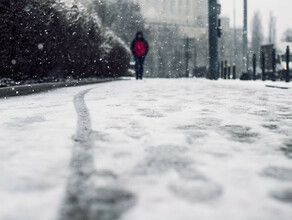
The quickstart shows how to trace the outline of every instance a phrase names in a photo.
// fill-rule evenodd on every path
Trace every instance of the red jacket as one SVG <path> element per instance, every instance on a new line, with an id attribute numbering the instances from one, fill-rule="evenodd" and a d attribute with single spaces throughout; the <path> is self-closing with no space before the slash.
<path id="1" fill-rule="evenodd" d="M 149 48 L 148 42 L 143 38 L 139 40 L 139 39 L 136 38 L 132 43 L 131 48 L 133 55 L 139 57 L 144 57 L 148 54 Z"/>

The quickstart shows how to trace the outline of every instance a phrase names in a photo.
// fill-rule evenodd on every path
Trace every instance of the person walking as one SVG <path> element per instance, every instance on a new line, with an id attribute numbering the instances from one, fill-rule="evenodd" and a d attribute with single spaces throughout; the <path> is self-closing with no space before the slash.
<path id="1" fill-rule="evenodd" d="M 149 46 L 147 41 L 144 39 L 143 34 L 142 32 L 137 32 L 136 36 L 131 45 L 131 50 L 133 54 L 135 62 L 136 79 L 138 80 L 141 79 L 141 80 L 143 79 L 144 63 L 144 62 L 149 50 Z"/>

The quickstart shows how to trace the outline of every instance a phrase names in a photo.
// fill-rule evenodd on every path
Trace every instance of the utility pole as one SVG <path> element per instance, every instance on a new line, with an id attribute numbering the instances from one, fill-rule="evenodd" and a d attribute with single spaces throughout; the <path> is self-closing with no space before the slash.
<path id="1" fill-rule="evenodd" d="M 218 29 L 218 7 L 217 0 L 208 0 L 208 4 L 209 22 L 209 57 L 210 55 L 209 70 L 210 74 L 209 79 L 214 80 L 218 78 Z"/>
<path id="2" fill-rule="evenodd" d="M 248 60 L 248 21 L 247 23 L 248 17 L 248 13 L 247 4 L 248 4 L 247 0 L 244 0 L 244 22 L 243 39 L 243 71 L 244 73 L 248 73 L 248 64 L 247 66 Z"/>
<path id="3" fill-rule="evenodd" d="M 233 61 L 236 65 L 237 63 L 237 37 L 236 22 L 236 0 L 234 0 L 233 18 L 234 26 L 233 24 L 234 31 L 233 36 L 234 34 L 233 38 L 234 36 L 233 42 L 234 40 L 233 45 Z"/>

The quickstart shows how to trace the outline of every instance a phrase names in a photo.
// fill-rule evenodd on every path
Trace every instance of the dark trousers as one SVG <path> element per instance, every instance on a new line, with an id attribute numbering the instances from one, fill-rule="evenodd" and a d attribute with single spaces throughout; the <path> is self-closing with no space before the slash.
<path id="1" fill-rule="evenodd" d="M 138 57 L 136 56 L 134 57 L 135 61 L 135 65 L 136 77 L 137 81 L 138 79 L 142 79 L 143 78 L 144 66 L 145 57 Z"/>

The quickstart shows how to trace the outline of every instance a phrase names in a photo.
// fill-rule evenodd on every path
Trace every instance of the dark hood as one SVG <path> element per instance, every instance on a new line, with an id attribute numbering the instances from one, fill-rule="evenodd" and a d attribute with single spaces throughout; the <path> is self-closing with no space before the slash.
<path id="1" fill-rule="evenodd" d="M 142 35 L 142 39 L 144 39 L 144 37 L 143 32 L 140 31 L 136 33 L 136 41 L 138 39 L 138 35 Z"/>

